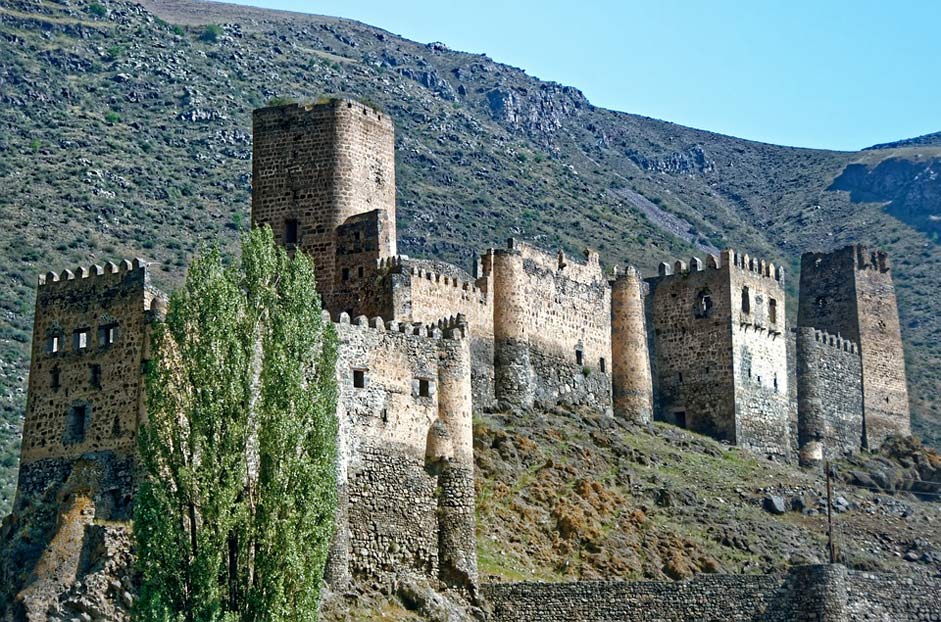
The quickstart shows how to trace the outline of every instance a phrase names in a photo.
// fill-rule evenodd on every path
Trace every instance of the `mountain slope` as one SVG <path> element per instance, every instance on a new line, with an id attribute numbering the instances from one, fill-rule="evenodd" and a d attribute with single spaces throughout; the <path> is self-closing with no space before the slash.
<path id="1" fill-rule="evenodd" d="M 415 256 L 434 256 L 467 265 L 473 253 L 514 236 L 576 252 L 585 244 L 598 248 L 608 265 L 631 260 L 650 274 L 659 261 L 731 245 L 790 267 L 788 293 L 795 295 L 800 251 L 834 247 L 862 239 L 893 253 L 917 431 L 936 443 L 941 429 L 937 400 L 941 383 L 941 355 L 932 337 L 941 327 L 934 295 L 941 285 L 941 252 L 933 240 L 938 182 L 924 167 L 902 168 L 878 183 L 851 172 L 854 164 L 873 171 L 882 163 L 928 162 L 932 145 L 853 153 L 787 148 L 746 141 L 647 118 L 593 107 L 577 89 L 540 81 L 488 58 L 408 41 L 380 29 L 346 20 L 178 0 L 146 0 L 143 7 L 128 0 L 5 0 L 0 10 L 0 205 L 7 226 L 0 230 L 0 427 L 0 506 L 9 502 L 24 397 L 35 277 L 48 270 L 137 255 L 156 261 L 156 284 L 170 288 L 181 278 L 192 252 L 212 242 L 231 248 L 248 221 L 250 200 L 251 110 L 277 96 L 309 101 L 330 93 L 367 99 L 391 113 L 397 127 L 400 251 Z M 884 208 L 905 190 L 904 210 Z"/>

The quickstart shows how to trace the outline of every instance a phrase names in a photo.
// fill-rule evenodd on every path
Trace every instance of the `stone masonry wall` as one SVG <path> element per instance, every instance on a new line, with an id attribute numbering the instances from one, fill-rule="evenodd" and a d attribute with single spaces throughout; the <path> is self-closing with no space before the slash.
<path id="1" fill-rule="evenodd" d="M 644 301 L 647 288 L 639 272 L 629 265 L 625 272 L 617 277 L 612 286 L 612 390 L 614 415 L 640 423 L 649 423 L 653 417 L 653 394 Z"/>
<path id="2" fill-rule="evenodd" d="M 596 253 L 587 253 L 587 263 L 577 263 L 561 254 L 551 256 L 540 249 L 511 239 L 507 249 L 491 250 L 484 261 L 484 275 L 492 279 L 494 292 L 495 388 L 498 399 L 525 405 L 535 399 L 551 405 L 561 402 L 574 404 L 590 403 L 603 408 L 610 408 L 611 340 L 611 290 L 602 270 Z"/>
<path id="3" fill-rule="evenodd" d="M 483 592 L 492 610 L 494 622 L 650 622 L 684 620 L 708 622 L 791 622 L 801 620 L 824 622 L 931 622 L 939 619 L 937 606 L 941 583 L 926 577 L 905 582 L 898 576 L 851 572 L 840 566 L 815 565 L 791 568 L 787 573 L 774 575 L 702 575 L 684 582 L 600 582 L 491 584 L 484 586 Z"/>
<path id="4" fill-rule="evenodd" d="M 456 320 L 429 326 L 359 317 L 352 321 L 344 312 L 335 324 L 339 340 L 337 371 L 338 388 L 340 508 L 338 514 L 338 534 L 332 550 L 329 576 L 339 583 L 346 575 L 389 581 L 398 572 L 410 568 L 436 577 L 444 569 L 450 579 L 457 575 L 476 582 L 476 555 L 465 534 L 473 534 L 473 471 L 470 378 L 470 351 L 465 324 Z"/>
<path id="5" fill-rule="evenodd" d="M 715 258 L 708 258 L 706 268 L 701 270 L 697 259 L 690 268 L 684 261 L 677 261 L 674 265 L 660 264 L 659 276 L 648 279 L 651 292 L 647 299 L 651 318 L 659 418 L 732 443 L 736 442 L 734 375 L 731 316 L 732 299 L 729 263 L 724 263 L 720 268 Z"/>
<path id="6" fill-rule="evenodd" d="M 388 226 L 380 231 L 379 245 L 381 257 L 394 255 L 396 246 L 395 213 L 394 127 L 389 117 L 367 106 L 350 100 L 336 99 L 321 104 L 306 106 L 293 104 L 256 110 L 253 116 L 253 172 L 252 217 L 253 225 L 269 224 L 272 228 L 276 239 L 291 247 L 300 248 L 314 258 L 320 292 L 327 308 L 334 309 L 332 297 L 335 280 L 336 229 L 353 216 L 378 209 L 386 212 Z M 296 239 L 292 239 L 291 228 L 296 226 Z"/>
<path id="7" fill-rule="evenodd" d="M 787 336 L 783 271 L 772 263 L 725 251 L 721 260 L 730 264 L 733 357 L 735 386 L 737 444 L 760 454 L 788 456 L 790 450 Z"/>
<path id="8" fill-rule="evenodd" d="M 867 253 L 865 246 L 857 246 L 856 294 L 859 316 L 866 445 L 871 448 L 878 448 L 889 435 L 898 434 L 907 436 L 911 434 L 909 406 L 903 347 L 895 292 L 888 256 L 882 251 Z"/>
<path id="9" fill-rule="evenodd" d="M 798 436 L 801 463 L 805 465 L 817 464 L 825 459 L 833 460 L 859 451 L 863 442 L 863 420 L 861 364 L 857 345 L 849 340 L 807 327 L 798 327 L 797 335 Z"/>
<path id="10" fill-rule="evenodd" d="M 896 300 L 888 256 L 880 251 L 870 252 L 862 245 L 852 245 L 827 253 L 806 253 L 802 254 L 798 326 L 814 328 L 857 342 L 860 350 L 864 417 L 864 442 L 868 448 L 877 448 L 888 434 L 910 434 L 910 416 L 902 346 Z"/>
<path id="11" fill-rule="evenodd" d="M 137 260 L 119 265 L 111 264 L 49 274 L 42 278 L 37 293 L 27 411 L 24 426 L 21 460 L 24 466 L 38 460 L 77 457 L 89 452 L 110 451 L 125 454 L 134 452 L 137 428 L 143 412 L 142 367 L 146 349 L 149 308 L 153 293 L 148 287 L 147 270 L 142 261 Z"/>
<path id="12" fill-rule="evenodd" d="M 785 332 L 783 274 L 775 265 L 727 250 L 720 257 L 708 256 L 705 265 L 699 258 L 660 265 L 659 276 L 648 280 L 651 288 L 648 304 L 654 332 L 654 359 L 660 418 L 761 453 L 787 456 L 789 449 L 787 351 Z"/>

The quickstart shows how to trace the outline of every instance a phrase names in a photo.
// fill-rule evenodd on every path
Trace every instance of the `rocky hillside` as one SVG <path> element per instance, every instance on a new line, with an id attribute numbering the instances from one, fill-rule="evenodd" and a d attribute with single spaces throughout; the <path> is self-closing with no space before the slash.
<path id="1" fill-rule="evenodd" d="M 782 571 L 789 565 L 827 560 L 826 484 L 821 474 L 769 462 L 713 440 L 670 426 L 635 427 L 590 410 L 536 411 L 485 414 L 475 425 L 479 567 L 483 581 L 682 580 L 699 573 L 762 573 Z M 851 568 L 889 571 L 904 575 L 941 573 L 941 503 L 941 456 L 909 441 L 894 441 L 883 453 L 837 465 L 834 484 L 835 530 L 839 559 Z M 442 595 L 436 596 L 418 581 L 405 577 L 391 593 L 377 595 L 366 586 L 352 586 L 349 593 L 331 595 L 323 617 L 330 622 L 370 620 L 462 620 Z"/>
<path id="2" fill-rule="evenodd" d="M 308 101 L 332 93 L 364 98 L 388 111 L 397 124 L 400 250 L 413 256 L 440 257 L 467 265 L 472 252 L 515 236 L 577 252 L 584 243 L 598 248 L 608 265 L 630 260 L 650 272 L 660 260 L 733 245 L 792 267 L 788 289 L 795 294 L 798 253 L 863 240 L 888 247 L 894 257 L 917 430 L 935 443 L 940 435 L 941 352 L 933 339 L 941 326 L 935 294 L 941 287 L 941 250 L 937 246 L 938 146 L 932 141 L 854 153 L 787 148 L 751 142 L 595 107 L 575 88 L 543 82 L 487 57 L 453 51 L 438 43 L 420 44 L 356 22 L 178 0 L 5 0 L 0 7 L 0 200 L 6 225 L 0 232 L 0 508 L 9 503 L 25 391 L 34 285 L 39 272 L 140 254 L 156 263 L 157 284 L 170 288 L 180 278 L 191 254 L 205 244 L 232 245 L 249 219 L 251 110 L 278 96 Z"/>

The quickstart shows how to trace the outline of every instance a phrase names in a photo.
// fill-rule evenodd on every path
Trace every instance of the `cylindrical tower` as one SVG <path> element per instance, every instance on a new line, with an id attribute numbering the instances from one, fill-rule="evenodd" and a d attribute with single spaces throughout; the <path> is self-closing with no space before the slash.
<path id="1" fill-rule="evenodd" d="M 444 461 L 438 475 L 438 485 L 441 492 L 438 498 L 439 541 L 439 577 L 449 585 L 466 589 L 475 595 L 478 578 L 476 547 L 475 490 L 474 484 L 473 431 L 470 342 L 464 317 L 460 316 L 445 326 L 439 353 L 438 380 L 438 421 L 443 424 L 450 439 L 451 459 Z"/>
<path id="2" fill-rule="evenodd" d="M 641 274 L 632 266 L 628 266 L 625 272 L 617 277 L 612 288 L 612 381 L 614 415 L 644 424 L 651 422 L 653 411 L 653 400 L 652 381 L 646 330 L 644 299 L 644 284 Z"/>
<path id="3" fill-rule="evenodd" d="M 820 383 L 811 360 L 815 350 L 816 332 L 814 328 L 798 327 L 796 340 L 798 417 L 798 431 L 799 461 L 802 466 L 811 467 L 820 465 L 824 458 L 824 447 L 826 432 L 825 415 L 822 401 L 825 397 L 820 394 Z"/>
<path id="4" fill-rule="evenodd" d="M 501 408 L 523 407 L 530 408 L 534 402 L 535 390 L 526 329 L 527 321 L 525 293 L 523 286 L 523 260 L 519 251 L 514 249 L 514 241 L 510 240 L 508 249 L 495 249 L 493 257 L 494 349 L 494 379 L 496 400 Z"/>

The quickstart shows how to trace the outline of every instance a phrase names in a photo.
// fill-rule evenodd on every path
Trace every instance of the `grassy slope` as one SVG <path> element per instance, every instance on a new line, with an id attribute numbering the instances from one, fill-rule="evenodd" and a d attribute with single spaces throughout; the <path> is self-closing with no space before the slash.
<path id="1" fill-rule="evenodd" d="M 178 281 L 193 251 L 212 242 L 231 247 L 248 219 L 250 183 L 250 112 L 276 95 L 311 100 L 323 94 L 347 94 L 375 101 L 394 117 L 397 127 L 400 249 L 414 256 L 437 256 L 467 265 L 472 253 L 513 235 L 576 252 L 585 243 L 598 248 L 608 264 L 631 260 L 650 272 L 660 260 L 691 254 L 696 247 L 734 246 L 791 266 L 790 292 L 796 292 L 795 264 L 800 251 L 864 239 L 887 246 L 895 258 L 916 417 L 923 433 L 936 434 L 941 355 L 931 342 L 940 325 L 931 294 L 941 286 L 938 248 L 920 233 L 883 212 L 881 204 L 851 204 L 847 193 L 826 191 L 833 178 L 860 155 L 764 145 L 590 106 L 577 90 L 544 83 L 490 59 L 411 42 L 369 26 L 331 18 L 285 16 L 274 12 L 164 0 L 146 3 L 169 20 L 186 26 L 174 27 L 126 0 L 101 0 L 107 14 L 99 17 L 86 0 L 71 2 L 9 0 L 0 11 L 0 206 L 7 226 L 0 230 L 0 467 L 0 506 L 9 503 L 24 396 L 35 277 L 46 270 L 139 255 L 156 262 L 155 281 L 166 288 Z M 201 41 L 199 22 L 240 22 L 215 42 Z"/>

